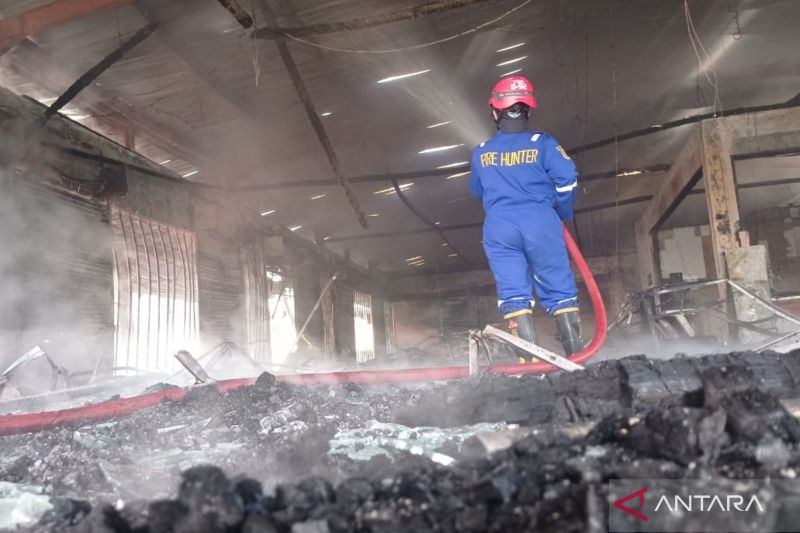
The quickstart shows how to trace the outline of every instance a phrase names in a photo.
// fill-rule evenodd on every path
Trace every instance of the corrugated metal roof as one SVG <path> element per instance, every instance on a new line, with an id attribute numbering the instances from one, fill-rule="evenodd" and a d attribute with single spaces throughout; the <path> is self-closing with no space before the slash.
<path id="1" fill-rule="evenodd" d="M 682 3 L 657 0 L 616 0 L 612 2 L 584 2 L 577 0 L 536 0 L 489 28 L 436 46 L 394 54 L 364 54 L 333 52 L 291 40 L 289 46 L 319 111 L 333 112 L 322 120 L 348 176 L 427 169 L 465 159 L 473 145 L 493 132 L 485 102 L 487 91 L 505 69 L 494 65 L 517 56 L 528 56 L 518 64 L 535 83 L 541 106 L 534 115 L 534 126 L 551 132 L 568 147 L 695 112 L 711 102 L 712 90 L 697 69 L 697 60 L 688 38 Z M 150 20 L 160 23 L 157 32 L 104 74 L 95 87 L 101 95 L 136 109 L 138 118 L 177 137 L 197 152 L 199 161 L 163 150 L 142 131 L 139 149 L 155 158 L 186 159 L 180 171 L 203 167 L 193 179 L 245 184 L 333 177 L 272 40 L 255 40 L 214 0 L 140 0 L 134 4 L 107 10 L 33 36 L 32 40 L 49 54 L 51 61 L 77 76 Z M 800 71 L 800 37 L 794 24 L 800 15 L 800 3 L 774 0 L 738 1 L 740 39 L 731 3 L 720 0 L 691 4 L 696 27 L 714 61 L 725 108 L 787 100 L 797 92 L 796 79 L 784 74 Z M 306 40 L 326 46 L 370 50 L 412 46 L 441 39 L 478 26 L 521 4 L 521 0 L 487 0 L 451 11 L 365 29 L 306 36 Z M 362 233 L 339 189 L 330 186 L 323 204 L 308 200 L 316 190 L 298 189 L 247 194 L 243 201 L 279 209 L 275 219 L 288 226 L 303 225 L 304 231 L 338 235 Z M 270 1 L 282 28 L 376 16 L 420 4 L 422 0 Z M 682 130 L 585 153 L 576 160 L 584 173 L 670 162 L 683 138 Z M 408 195 L 423 211 L 447 225 L 482 219 L 481 207 L 468 197 L 467 180 L 421 179 Z M 426 253 L 439 259 L 427 263 L 449 265 L 452 259 L 441 253 L 439 236 L 423 234 L 405 239 L 346 242 L 356 260 L 379 260 L 386 269 L 402 266 L 394 257 Z M 371 231 L 411 229 L 422 224 L 393 197 L 375 197 L 376 183 L 354 186 L 365 213 L 378 213 Z M 577 202 L 584 206 L 640 195 L 653 190 L 661 177 L 653 175 L 590 183 Z M 640 211 L 632 205 L 615 214 L 607 212 L 578 221 L 595 232 L 606 233 L 629 227 Z M 452 235 L 455 243 L 477 261 L 482 260 L 478 231 L 465 230 Z M 464 142 L 459 153 L 419 156 L 422 147 Z M 384 76 L 431 68 L 428 74 L 396 83 L 376 84 Z M 4 17 L 48 2 L 4 2 L 0 12 Z M 242 4 L 249 10 L 255 5 L 256 27 L 272 26 L 260 1 Z M 37 93 L 36 80 L 5 79 L 19 91 Z M 24 50 L 18 48 L 4 56 L 3 63 L 25 60 Z M 522 41 L 525 46 L 499 54 L 498 49 Z M 426 129 L 429 124 L 453 120 L 446 128 Z"/>

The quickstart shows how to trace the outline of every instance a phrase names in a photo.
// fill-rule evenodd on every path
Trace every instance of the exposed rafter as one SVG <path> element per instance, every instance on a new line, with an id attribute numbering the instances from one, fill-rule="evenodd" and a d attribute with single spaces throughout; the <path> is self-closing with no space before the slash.
<path id="1" fill-rule="evenodd" d="M 442 177 L 469 170 L 469 164 L 463 166 L 444 169 L 436 169 L 398 173 L 375 174 L 349 177 L 350 183 L 390 182 L 394 180 L 423 179 Z M 313 179 L 311 180 L 289 180 L 277 182 L 239 186 L 230 188 L 229 192 L 244 193 L 309 187 L 334 186 L 338 182 L 333 179 Z M 593 181 L 618 177 L 645 175 L 669 171 L 670 164 L 657 164 L 646 167 L 633 169 L 622 169 L 583 175 L 579 176 L 582 182 Z"/>
<path id="2" fill-rule="evenodd" d="M 138 31 L 114 50 L 101 59 L 101 60 L 82 75 L 72 84 L 51 104 L 45 112 L 42 118 L 42 124 L 47 121 L 61 109 L 75 98 L 79 93 L 93 82 L 109 68 L 120 59 L 129 51 L 148 38 L 154 32 L 157 27 L 157 23 L 150 23 Z"/>
<path id="3" fill-rule="evenodd" d="M 324 152 L 338 184 L 342 189 L 362 228 L 369 228 L 366 215 L 360 206 L 355 194 L 341 167 L 337 154 L 320 118 L 310 93 L 299 71 L 298 67 L 284 38 L 278 38 L 275 42 L 280 56 L 313 129 Z M 263 6 L 271 20 L 275 20 L 275 16 L 268 4 L 264 1 Z"/>
<path id="4" fill-rule="evenodd" d="M 479 228 L 483 226 L 483 222 L 476 222 L 453 225 L 443 226 L 435 226 L 411 230 L 402 230 L 390 232 L 376 233 L 369 233 L 361 235 L 354 235 L 328 238 L 326 242 L 330 243 L 381 238 L 391 238 L 395 237 L 426 233 L 441 233 L 453 231 Z M 653 195 L 646 195 L 600 204 L 593 205 L 573 210 L 575 215 L 583 214 L 595 211 L 620 207 L 648 202 L 653 199 Z"/>
<path id="5" fill-rule="evenodd" d="M 711 112 L 691 116 L 676 120 L 650 126 L 586 144 L 568 149 L 569 154 L 573 155 L 611 145 L 615 143 L 653 134 L 691 124 L 695 124 L 705 120 L 718 117 L 716 113 Z M 782 103 L 757 106 L 742 107 L 725 111 L 724 116 L 729 117 L 764 111 L 786 109 L 800 106 L 800 92 L 792 98 Z"/>
<path id="6" fill-rule="evenodd" d="M 305 26 L 286 27 L 282 28 L 275 26 L 256 29 L 253 33 L 253 38 L 274 40 L 286 37 L 301 37 L 370 28 L 398 22 L 417 19 L 430 15 L 488 1 L 489 0 L 439 0 L 425 4 L 401 9 L 396 9 L 387 14 L 337 22 L 323 23 Z"/>
<path id="7" fill-rule="evenodd" d="M 74 101 L 83 110 L 91 115 L 96 124 L 106 127 L 109 131 L 122 132 L 132 129 L 136 132 L 136 136 L 162 148 L 168 153 L 193 164 L 207 166 L 213 162 L 206 156 L 206 139 L 197 138 L 150 116 L 145 111 L 137 109 L 95 85 L 90 85 Z M 27 38 L 19 44 L 12 53 L 5 57 L 3 66 L 21 78 L 52 94 L 58 94 L 76 78 L 76 74 L 66 65 L 56 63 L 47 52 Z"/>
<path id="8" fill-rule="evenodd" d="M 241 6 L 237 0 L 219 0 L 219 3 L 228 10 L 231 14 L 243 28 L 250 28 L 254 23 L 252 16 Z"/>

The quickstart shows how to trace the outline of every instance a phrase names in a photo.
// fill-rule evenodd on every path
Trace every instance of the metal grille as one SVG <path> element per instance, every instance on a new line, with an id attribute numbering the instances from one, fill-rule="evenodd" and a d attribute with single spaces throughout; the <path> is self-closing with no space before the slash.
<path id="1" fill-rule="evenodd" d="M 111 209 L 111 222 L 114 241 L 115 323 L 115 366 L 150 372 L 174 370 L 178 365 L 171 355 L 179 349 L 196 349 L 198 337 L 198 299 L 195 238 L 193 233 L 134 215 L 118 209 Z"/>
<path id="2" fill-rule="evenodd" d="M 335 315 L 335 302 L 334 293 L 338 282 L 334 281 L 328 290 L 323 293 L 321 305 L 321 309 L 323 320 L 324 350 L 326 356 L 331 357 L 336 354 L 336 338 Z M 325 287 L 330 278 L 324 275 L 320 275 L 320 287 Z"/>
<path id="3" fill-rule="evenodd" d="M 269 321 L 270 335 L 270 344 L 272 355 L 272 363 L 280 365 L 286 362 L 295 343 L 297 333 L 294 312 L 295 307 L 293 281 L 288 272 L 280 267 L 270 267 L 265 272 L 269 289 L 269 298 L 268 302 L 270 317 Z"/>
<path id="4" fill-rule="evenodd" d="M 240 244 L 234 241 L 205 231 L 197 235 L 197 272 L 199 303 L 199 329 L 201 341 L 206 349 L 226 341 L 244 345 L 248 342 L 246 327 L 246 309 L 244 279 L 244 268 L 240 259 Z"/>
<path id="5" fill-rule="evenodd" d="M 363 363 L 375 359 L 374 335 L 372 313 L 372 303 L 371 296 L 354 290 L 354 309 L 355 339 L 356 357 L 357 363 Z"/>
<path id="6" fill-rule="evenodd" d="M 396 331 L 395 324 L 394 305 L 390 302 L 384 302 L 384 310 L 386 345 L 386 351 L 390 354 L 396 350 Z"/>
<path id="7" fill-rule="evenodd" d="M 246 309 L 247 345 L 247 353 L 254 360 L 267 363 L 271 362 L 270 337 L 270 318 L 269 301 L 271 281 L 267 275 L 260 247 L 256 246 L 254 249 L 242 250 L 242 265 L 244 272 L 244 286 Z"/>

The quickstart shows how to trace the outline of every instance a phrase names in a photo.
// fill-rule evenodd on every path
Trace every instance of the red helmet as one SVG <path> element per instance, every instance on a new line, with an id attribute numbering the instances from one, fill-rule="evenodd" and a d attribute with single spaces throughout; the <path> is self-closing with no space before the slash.
<path id="1" fill-rule="evenodd" d="M 527 105 L 531 108 L 537 108 L 537 101 L 534 95 L 534 86 L 526 77 L 520 76 L 509 76 L 503 78 L 496 84 L 492 90 L 489 104 L 494 108 L 500 110 L 506 109 L 517 103 L 522 103 Z"/>

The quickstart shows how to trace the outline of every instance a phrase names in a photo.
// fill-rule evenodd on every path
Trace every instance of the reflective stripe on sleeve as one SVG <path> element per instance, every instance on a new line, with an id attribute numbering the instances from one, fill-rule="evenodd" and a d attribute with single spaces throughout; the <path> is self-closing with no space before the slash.
<path id="1" fill-rule="evenodd" d="M 577 181 L 576 181 L 572 183 L 572 184 L 560 187 L 556 187 L 556 192 L 560 193 L 569 192 L 575 189 L 578 185 Z"/>

